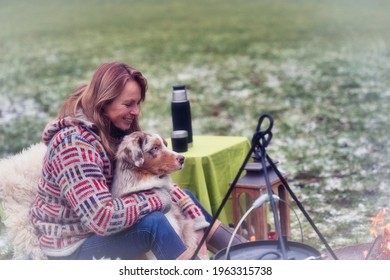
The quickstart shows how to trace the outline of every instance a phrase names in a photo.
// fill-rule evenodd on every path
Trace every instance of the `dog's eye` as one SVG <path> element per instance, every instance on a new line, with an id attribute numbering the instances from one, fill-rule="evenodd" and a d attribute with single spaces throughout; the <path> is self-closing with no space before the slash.
<path id="1" fill-rule="evenodd" d="M 153 146 L 153 147 L 151 151 L 156 152 L 160 149 L 160 146 L 157 145 Z"/>

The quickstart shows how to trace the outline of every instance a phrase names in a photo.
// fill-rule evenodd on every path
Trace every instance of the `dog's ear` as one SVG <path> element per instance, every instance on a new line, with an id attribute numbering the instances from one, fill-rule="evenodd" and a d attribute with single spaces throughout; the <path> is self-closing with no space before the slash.
<path id="1" fill-rule="evenodd" d="M 144 161 L 143 149 L 145 136 L 143 132 L 135 132 L 130 135 L 124 137 L 118 149 L 117 158 L 122 160 L 131 166 L 141 167 L 143 165 Z"/>
<path id="2" fill-rule="evenodd" d="M 164 138 L 160 136 L 164 145 L 167 147 L 168 147 L 168 143 L 165 138 Z"/>
<path id="3" fill-rule="evenodd" d="M 132 136 L 131 155 L 132 160 L 134 164 L 136 167 L 140 167 L 143 165 L 144 161 L 144 155 L 143 150 L 145 139 L 145 134 L 141 132 L 134 132 Z"/>

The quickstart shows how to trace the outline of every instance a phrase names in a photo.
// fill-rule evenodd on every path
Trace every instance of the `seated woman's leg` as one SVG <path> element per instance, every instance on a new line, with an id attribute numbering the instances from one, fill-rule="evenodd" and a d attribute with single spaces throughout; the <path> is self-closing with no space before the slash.
<path id="1" fill-rule="evenodd" d="M 76 257 L 78 259 L 96 259 L 107 258 L 114 259 L 118 258 L 123 259 L 136 259 L 151 250 L 157 259 L 176 259 L 183 254 L 186 250 L 185 246 L 170 224 L 163 213 L 159 212 L 153 212 L 142 219 L 136 224 L 120 233 L 109 236 L 101 236 L 95 235 L 88 238 L 81 247 Z"/>
<path id="2" fill-rule="evenodd" d="M 228 245 L 233 232 L 233 230 L 228 227 L 218 220 L 216 220 L 213 226 L 210 231 L 206 240 L 207 244 L 207 247 L 211 252 L 216 253 L 220 250 L 225 249 Z M 199 207 L 206 218 L 207 222 L 211 223 L 214 217 L 207 211 L 206 211 L 197 198 L 192 192 L 188 190 L 184 190 L 188 196 L 190 196 L 194 203 Z M 236 245 L 248 241 L 243 237 L 239 235 L 236 235 L 233 240 L 232 245 Z"/>

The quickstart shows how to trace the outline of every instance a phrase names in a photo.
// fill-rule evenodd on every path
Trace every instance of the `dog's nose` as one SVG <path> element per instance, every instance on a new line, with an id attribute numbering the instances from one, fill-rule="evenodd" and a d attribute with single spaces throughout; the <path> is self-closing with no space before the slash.
<path id="1" fill-rule="evenodd" d="M 177 158 L 177 161 L 182 165 L 184 163 L 185 157 L 181 155 L 180 154 Z"/>

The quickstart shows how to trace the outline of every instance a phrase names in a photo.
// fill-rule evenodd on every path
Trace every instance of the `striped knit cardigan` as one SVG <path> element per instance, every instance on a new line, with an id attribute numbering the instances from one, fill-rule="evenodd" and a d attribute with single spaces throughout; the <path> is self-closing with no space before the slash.
<path id="1" fill-rule="evenodd" d="M 113 166 L 102 145 L 93 124 L 83 119 L 64 118 L 60 120 L 56 120 L 48 124 L 43 132 L 42 139 L 48 147 L 43 163 L 42 173 L 38 185 L 38 193 L 32 208 L 32 222 L 37 230 L 41 248 L 47 256 L 67 256 L 76 251 L 88 237 L 94 234 L 105 236 L 119 232 L 126 228 L 130 227 L 143 217 L 152 211 L 161 210 L 168 205 L 167 199 L 180 205 L 184 214 L 192 218 L 199 229 L 209 226 L 200 210 L 186 194 L 176 185 L 170 197 L 165 198 L 152 191 L 142 192 L 115 199 L 111 197 L 110 189 L 113 173 Z"/>

